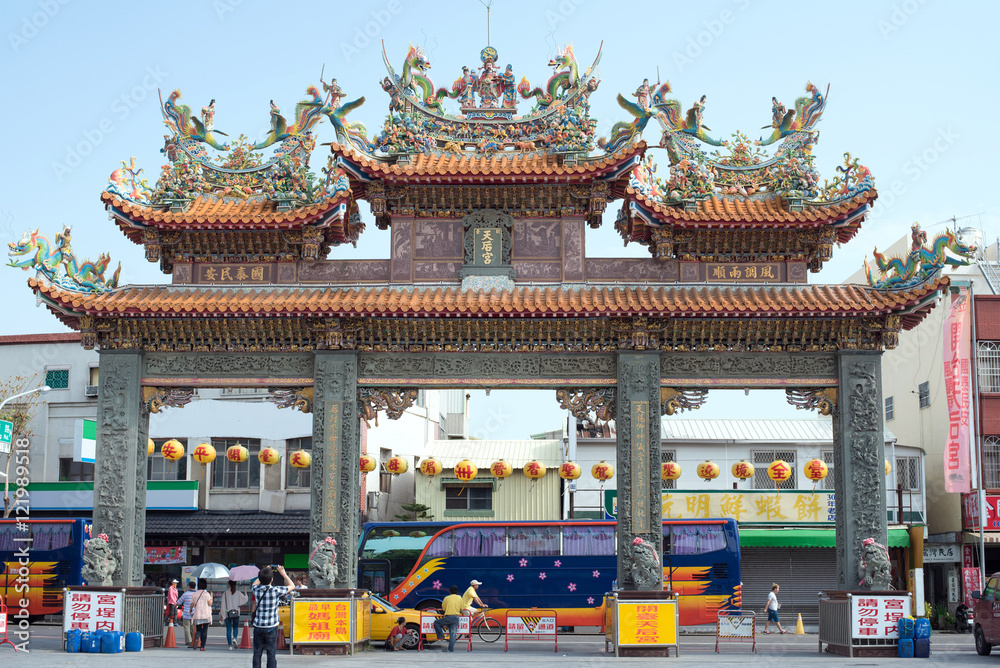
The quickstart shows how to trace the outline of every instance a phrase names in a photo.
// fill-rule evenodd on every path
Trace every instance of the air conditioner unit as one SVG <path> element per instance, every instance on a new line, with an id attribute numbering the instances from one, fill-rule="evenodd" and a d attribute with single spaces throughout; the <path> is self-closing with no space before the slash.
<path id="1" fill-rule="evenodd" d="M 90 397 L 97 397 L 99 392 L 99 385 L 87 385 L 85 389 L 85 396 Z"/>

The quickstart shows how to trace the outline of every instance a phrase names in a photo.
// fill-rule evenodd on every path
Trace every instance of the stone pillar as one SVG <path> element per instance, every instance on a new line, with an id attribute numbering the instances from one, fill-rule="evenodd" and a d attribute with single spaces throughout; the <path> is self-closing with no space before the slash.
<path id="1" fill-rule="evenodd" d="M 861 575 L 857 571 L 863 555 L 863 540 L 870 538 L 887 547 L 887 520 L 884 442 L 881 381 L 881 353 L 863 353 L 850 351 L 838 354 L 838 374 L 839 390 L 833 422 L 837 568 L 839 587 L 845 590 L 888 590 L 888 582 L 860 585 Z"/>
<path id="2" fill-rule="evenodd" d="M 135 351 L 100 351 L 100 377 L 97 420 L 93 515 L 93 534 L 107 533 L 116 568 L 113 575 L 113 586 L 138 586 L 142 585 L 144 560 L 148 419 L 142 410 L 140 381 L 143 369 L 143 353 Z"/>
<path id="3" fill-rule="evenodd" d="M 662 587 L 662 563 L 657 564 L 657 581 L 636 582 L 632 572 L 633 554 L 640 558 L 633 545 L 634 538 L 640 537 L 654 548 L 658 559 L 662 559 L 661 449 L 660 440 L 660 366 L 658 352 L 641 353 L 623 352 L 618 354 L 616 413 L 617 447 L 617 514 L 618 578 L 619 588 L 629 590 L 643 589 L 659 591 Z"/>
<path id="4" fill-rule="evenodd" d="M 322 351 L 315 354 L 314 379 L 312 474 L 310 530 L 310 550 L 327 537 L 333 537 L 337 543 L 337 573 L 336 588 L 350 588 L 355 586 L 356 554 L 360 528 L 359 471 L 360 443 L 360 422 L 357 406 L 358 362 L 356 352 Z"/>

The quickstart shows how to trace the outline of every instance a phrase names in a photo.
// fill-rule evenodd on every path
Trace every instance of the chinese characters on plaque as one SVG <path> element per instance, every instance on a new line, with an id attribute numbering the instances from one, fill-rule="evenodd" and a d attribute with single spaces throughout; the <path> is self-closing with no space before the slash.
<path id="1" fill-rule="evenodd" d="M 911 615 L 909 596 L 892 596 L 856 595 L 851 598 L 851 628 L 852 638 L 858 639 L 869 638 L 898 638 L 898 620 L 902 617 Z"/>
<path id="2" fill-rule="evenodd" d="M 706 263 L 706 282 L 745 282 L 749 283 L 770 282 L 777 282 L 781 280 L 781 263 Z"/>
<path id="3" fill-rule="evenodd" d="M 498 227 L 496 228 L 477 228 L 473 230 L 473 265 L 478 266 L 497 266 L 502 264 L 501 250 L 503 229 Z"/>
<path id="4" fill-rule="evenodd" d="M 617 604 L 617 641 L 619 646 L 650 645 L 672 645 L 676 643 L 677 633 L 677 604 L 673 601 L 661 601 L 646 603 L 619 602 Z"/>
<path id="5" fill-rule="evenodd" d="M 690 519 L 731 518 L 741 522 L 794 524 L 799 523 L 832 523 L 836 521 L 834 491 L 825 490 L 813 492 L 753 490 L 741 490 L 706 492 L 664 490 L 662 494 L 662 519 Z M 617 490 L 605 490 L 605 510 L 613 519 L 617 515 Z"/>
<path id="6" fill-rule="evenodd" d="M 297 602 L 294 607 L 294 618 L 292 623 L 293 639 L 294 644 L 307 643 L 351 643 L 350 632 L 350 619 L 351 601 L 318 601 L 316 602 Z"/>
<path id="7" fill-rule="evenodd" d="M 233 284 L 261 284 L 275 282 L 275 266 L 270 263 L 246 263 L 242 264 L 195 264 L 196 283 Z"/>
<path id="8" fill-rule="evenodd" d="M 123 603 L 123 592 L 101 592 L 67 591 L 64 606 L 64 619 L 63 628 L 65 632 L 74 629 L 86 631 L 106 630 L 111 631 L 122 631 L 121 615 Z"/>

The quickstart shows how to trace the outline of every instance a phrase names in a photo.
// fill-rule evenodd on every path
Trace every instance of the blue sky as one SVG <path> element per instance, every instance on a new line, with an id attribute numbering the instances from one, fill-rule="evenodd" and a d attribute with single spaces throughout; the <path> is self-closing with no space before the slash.
<path id="1" fill-rule="evenodd" d="M 494 0 L 490 38 L 502 61 L 537 85 L 549 78 L 548 59 L 559 45 L 572 42 L 579 64 L 589 65 L 603 40 L 600 88 L 590 101 L 602 135 L 628 115 L 614 103 L 618 91 L 629 95 L 644 78 L 669 80 L 684 109 L 704 93 L 708 100 L 704 119 L 716 138 L 741 130 L 755 138 L 770 121 L 772 94 L 790 107 L 808 81 L 831 87 L 816 154 L 821 175 L 830 179 L 846 150 L 871 169 L 881 196 L 862 232 L 810 281 L 837 284 L 858 269 L 873 247 L 887 248 L 917 221 L 932 229 L 956 215 L 960 226 L 981 227 L 990 241 L 1000 232 L 995 180 L 997 86 L 1000 57 L 995 35 L 1000 3 L 928 1 L 803 3 L 726 0 L 700 3 Z M 123 265 L 122 283 L 145 284 L 169 281 L 108 220 L 98 196 L 119 163 L 134 155 L 152 183 L 158 176 L 164 130 L 156 93 L 180 88 L 185 102 L 196 110 L 216 98 L 216 128 L 261 138 L 269 128 L 268 100 L 290 111 L 325 67 L 325 78 L 336 77 L 349 100 L 364 94 L 367 103 L 351 115 L 376 134 L 387 111 L 387 98 L 377 84 L 384 75 L 381 41 L 398 69 L 410 42 L 424 45 L 436 86 L 449 85 L 466 65 L 474 66 L 487 39 L 485 10 L 478 0 L 427 3 L 406 1 L 281 3 L 247 0 L 176 0 L 170 3 L 88 2 L 81 0 L 6 1 L 0 9 L 0 62 L 7 91 L 2 113 L 9 131 L 0 171 L 0 238 L 8 242 L 37 227 L 51 239 L 63 224 L 71 224 L 77 258 L 94 258 L 104 250 Z M 64 331 L 55 317 L 36 305 L 22 270 L 0 270 L 0 289 L 6 298 L 0 334 Z M 482 427 L 487 417 L 474 416 L 473 427 L 496 437 L 543 431 L 559 420 L 558 411 L 529 410 L 539 397 L 498 392 L 475 403 L 483 410 L 518 415 L 502 431 Z M 693 417 L 736 417 L 789 412 L 777 392 L 747 399 L 714 399 Z M 588 255 L 646 256 L 645 248 L 623 246 L 612 228 L 614 204 L 601 230 L 588 230 Z M 336 248 L 330 257 L 387 258 L 389 233 L 377 231 L 362 205 L 368 227 L 357 247 Z M 316 171 L 327 160 L 322 146 L 312 156 Z M 318 130 L 320 143 L 335 138 L 327 123 Z"/>

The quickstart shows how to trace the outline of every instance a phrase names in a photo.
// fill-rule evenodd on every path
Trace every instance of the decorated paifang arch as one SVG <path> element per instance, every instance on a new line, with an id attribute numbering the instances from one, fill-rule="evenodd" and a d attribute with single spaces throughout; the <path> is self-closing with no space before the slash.
<path id="1" fill-rule="evenodd" d="M 498 49 L 489 47 L 447 87 L 434 87 L 426 55 L 412 47 L 385 51 L 389 115 L 377 135 L 347 118 L 366 98 L 348 101 L 335 80 L 308 87 L 292 121 L 272 102 L 270 133 L 256 140 L 214 130 L 214 100 L 196 116 L 175 90 L 163 102 L 167 163 L 152 187 L 132 160 L 113 172 L 101 199 L 115 224 L 172 278 L 168 285 L 121 285 L 104 275 L 111 258 L 77 264 L 65 230 L 52 245 L 37 232 L 10 248 L 18 266 L 37 269 L 27 284 L 61 321 L 81 332 L 84 346 L 101 350 L 94 530 L 108 534 L 117 564 L 115 585 L 140 584 L 144 539 L 145 459 L 149 412 L 183 405 L 197 386 L 267 386 L 277 404 L 313 413 L 312 544 L 358 542 L 359 419 L 400 413 L 417 387 L 514 387 L 555 389 L 561 405 L 591 419 L 616 420 L 619 515 L 618 581 L 624 589 L 660 587 L 633 579 L 634 539 L 660 544 L 660 417 L 699 407 L 713 388 L 782 388 L 794 404 L 834 415 L 838 573 L 842 588 L 855 588 L 864 539 L 887 543 L 881 412 L 880 354 L 924 318 L 947 283 L 933 248 L 897 263 L 885 262 L 901 279 L 872 277 L 873 286 L 808 284 L 805 280 L 856 234 L 877 197 L 870 172 L 848 154 L 833 181 L 820 183 L 811 151 L 829 91 L 810 84 L 791 110 L 772 97 L 771 134 L 754 141 L 739 132 L 723 142 L 702 123 L 708 99 L 703 95 L 685 111 L 666 82 L 616 98 L 633 119 L 615 124 L 608 138 L 597 138 L 588 100 L 599 88 L 598 56 L 583 69 L 570 46 L 558 51 L 545 85 L 518 80 Z M 599 227 L 611 203 L 619 207 L 615 227 L 625 242 L 647 246 L 650 258 L 591 258 L 585 253 L 585 226 Z M 390 260 L 325 260 L 330 247 L 354 243 L 363 232 L 360 202 L 369 207 L 377 227 L 391 229 Z M 312 171 L 316 128 L 327 118 L 337 133 L 323 168 Z M 354 585 L 353 553 L 339 550 L 336 586 Z M 659 129 L 656 147 L 640 137 Z"/>

